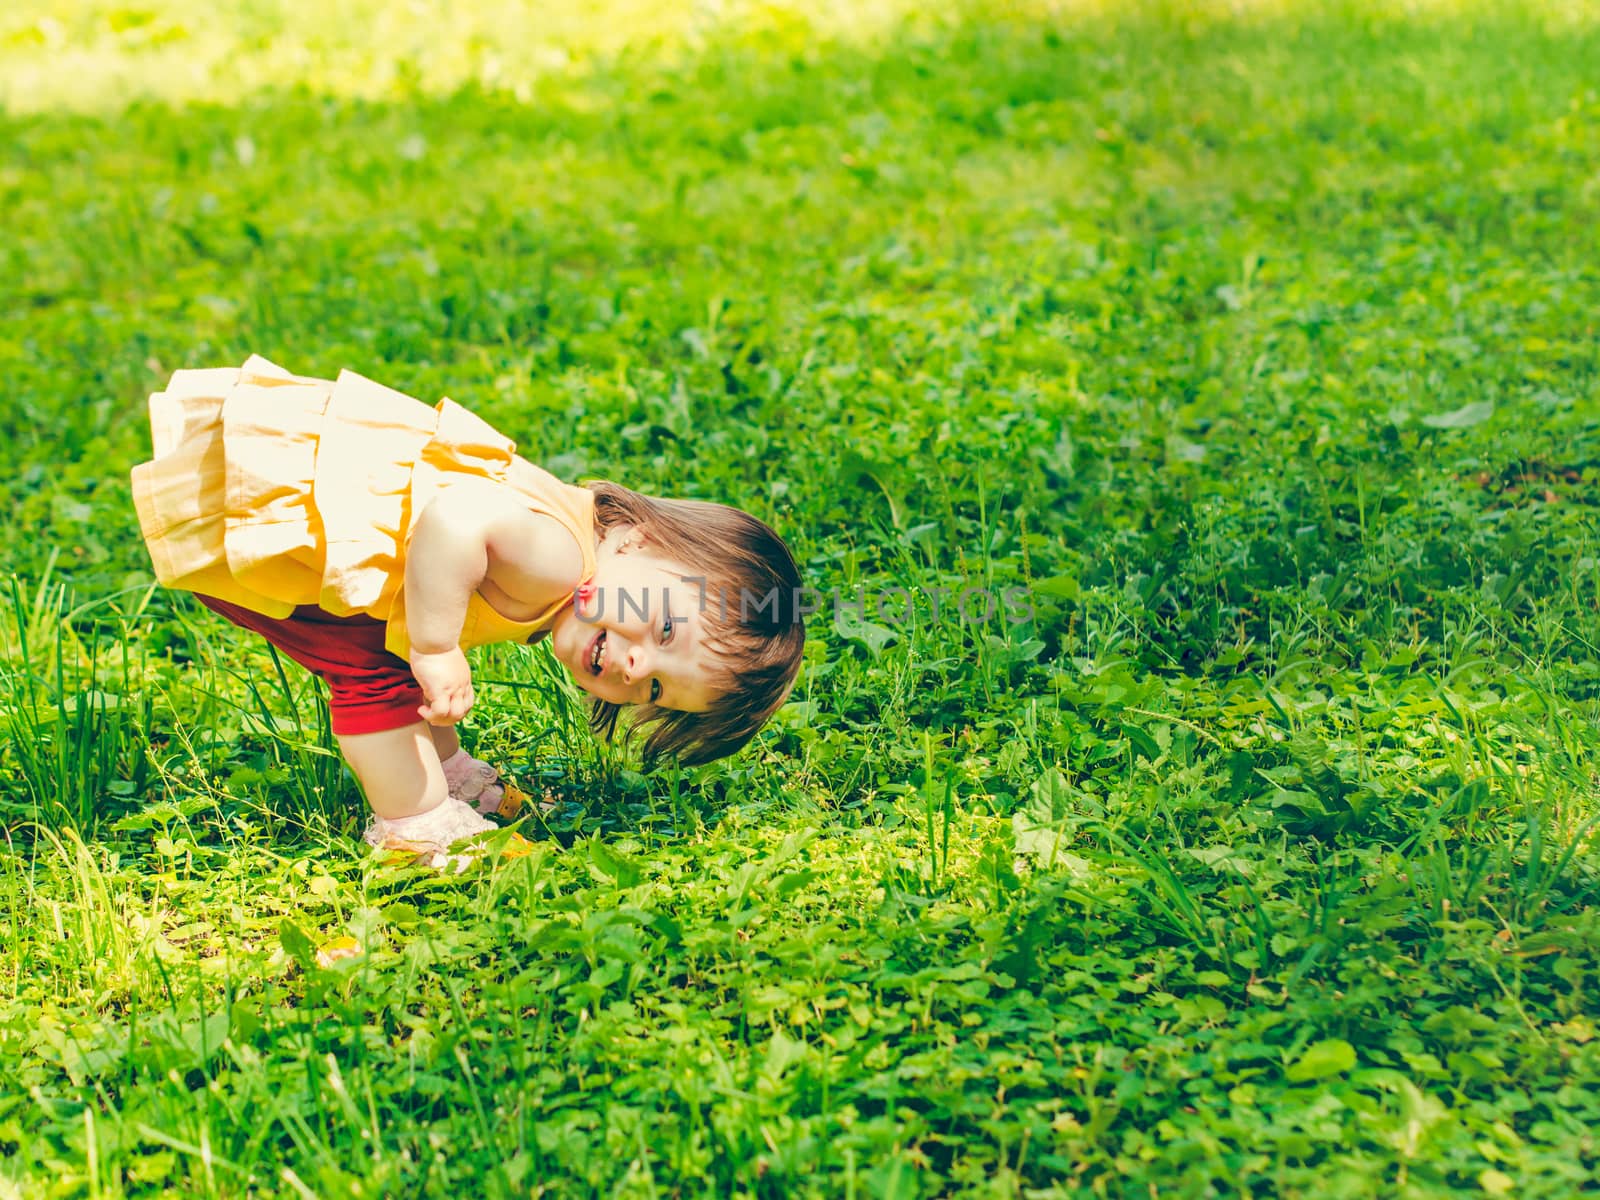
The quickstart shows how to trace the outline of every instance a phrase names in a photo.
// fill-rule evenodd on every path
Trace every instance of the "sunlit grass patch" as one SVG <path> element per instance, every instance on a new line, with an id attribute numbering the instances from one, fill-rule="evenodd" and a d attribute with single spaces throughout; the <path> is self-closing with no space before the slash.
<path id="1" fill-rule="evenodd" d="M 468 85 L 507 90 L 527 101 L 533 80 L 576 76 L 617 59 L 664 67 L 695 57 L 725 38 L 754 38 L 774 49 L 806 50 L 816 39 L 874 45 L 924 23 L 936 28 L 946 20 L 903 0 L 837 0 L 804 6 L 749 0 L 713 5 L 676 0 L 612 0 L 579 6 L 551 3 L 502 2 L 462 5 L 432 1 L 403 4 L 364 2 L 317 7 L 300 2 L 265 6 L 178 4 L 30 3 L 0 19 L 0 60 L 6 82 L 0 101 L 12 111 L 103 111 L 136 100 L 237 103 L 263 88 L 309 86 L 319 93 L 346 98 L 380 99 L 398 93 L 444 94 Z M 1051 11 L 1041 0 L 1034 11 Z"/>
<path id="2" fill-rule="evenodd" d="M 465 5 L 423 0 L 401 5 L 368 1 L 317 7 L 298 1 L 271 5 L 109 4 L 101 0 L 30 0 L 0 17 L 0 105 L 14 112 L 58 111 L 107 112 L 136 100 L 238 104 L 262 89 L 300 87 L 334 97 L 372 100 L 407 94 L 443 95 L 467 86 L 507 91 L 523 102 L 536 98 L 539 80 L 574 80 L 618 62 L 649 72 L 682 66 L 726 43 L 753 43 L 772 55 L 883 49 L 898 41 L 928 39 L 965 22 L 999 28 L 1056 25 L 1066 32 L 1127 24 L 1161 35 L 1200 36 L 1215 28 L 1270 28 L 1282 36 L 1337 19 L 1379 33 L 1413 22 L 1471 29 L 1477 22 L 1513 19 L 1544 30 L 1575 32 L 1595 26 L 1593 9 L 1579 0 L 1510 6 L 1485 0 L 1345 0 L 1331 4 L 1292 0 L 1170 0 L 1130 4 L 1096 0 L 1036 0 L 998 5 L 972 0 L 932 8 L 896 0 L 837 0 L 805 5 L 754 0 L 707 4 L 676 0 L 612 0 L 579 6 L 511 0 Z M 579 86 L 565 96 L 581 108 L 585 91 Z"/>

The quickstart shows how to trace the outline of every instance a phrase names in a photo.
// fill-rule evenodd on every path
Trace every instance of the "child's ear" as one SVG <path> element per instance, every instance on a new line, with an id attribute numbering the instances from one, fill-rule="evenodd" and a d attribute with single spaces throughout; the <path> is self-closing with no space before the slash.
<path id="1" fill-rule="evenodd" d="M 625 553 L 636 548 L 642 536 L 634 526 L 623 524 L 619 524 L 608 529 L 602 539 L 602 546 L 610 544 L 614 553 Z"/>

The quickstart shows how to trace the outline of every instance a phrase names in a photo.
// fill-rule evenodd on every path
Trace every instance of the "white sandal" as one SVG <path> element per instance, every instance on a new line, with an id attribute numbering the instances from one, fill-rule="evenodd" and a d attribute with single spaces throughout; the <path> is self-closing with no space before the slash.
<path id="1" fill-rule="evenodd" d="M 465 839 L 496 830 L 497 826 L 487 820 L 468 803 L 450 797 L 435 809 L 409 817 L 391 820 L 374 815 L 362 838 L 373 847 L 415 854 L 419 862 L 439 870 L 451 869 L 458 874 L 465 870 L 476 855 L 463 853 L 449 854 L 450 846 Z"/>
<path id="2" fill-rule="evenodd" d="M 499 772 L 492 766 L 467 754 L 463 748 L 442 763 L 450 796 L 473 807 L 479 814 L 496 816 L 505 821 L 514 821 L 530 803 L 529 796 L 513 784 L 500 782 Z M 555 808 L 555 801 L 546 792 L 546 798 L 536 806 L 542 814 L 548 816 Z"/>

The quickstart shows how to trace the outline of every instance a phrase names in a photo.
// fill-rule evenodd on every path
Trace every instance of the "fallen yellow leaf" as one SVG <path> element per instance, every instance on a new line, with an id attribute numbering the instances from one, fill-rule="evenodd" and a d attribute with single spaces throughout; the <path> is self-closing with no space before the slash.
<path id="1" fill-rule="evenodd" d="M 506 859 L 514 859 L 529 855 L 534 852 L 534 845 L 519 834 L 513 832 L 510 838 L 502 849 L 501 856 Z"/>
<path id="2" fill-rule="evenodd" d="M 355 957 L 361 952 L 360 944 L 354 937 L 344 936 L 332 940 L 319 947 L 316 953 L 316 960 L 319 966 L 326 968 L 340 960 Z"/>

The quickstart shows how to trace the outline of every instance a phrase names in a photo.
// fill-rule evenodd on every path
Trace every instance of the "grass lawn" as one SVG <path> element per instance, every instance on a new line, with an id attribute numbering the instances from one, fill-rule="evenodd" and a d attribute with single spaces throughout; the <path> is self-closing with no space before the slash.
<path id="1" fill-rule="evenodd" d="M 1600 1176 L 1600 421 L 1600 10 L 1581 0 L 990 2 L 480 4 L 25 0 L 0 12 L 0 457 L 13 517 L 0 548 L 0 1196 L 915 1197 L 1574 1197 Z M 308 375 L 350 368 L 429 401 L 450 394 L 558 474 L 740 504 L 776 525 L 821 596 L 794 701 L 734 760 L 653 774 L 587 736 L 576 691 L 541 647 L 482 651 L 467 744 L 560 805 L 521 829 L 535 849 L 449 880 L 365 855 L 362 800 L 337 759 L 313 682 L 189 600 L 154 588 L 126 479 L 148 448 L 144 400 L 176 367 L 238 364 L 254 351 Z"/>

